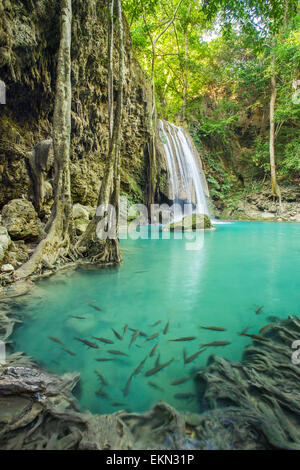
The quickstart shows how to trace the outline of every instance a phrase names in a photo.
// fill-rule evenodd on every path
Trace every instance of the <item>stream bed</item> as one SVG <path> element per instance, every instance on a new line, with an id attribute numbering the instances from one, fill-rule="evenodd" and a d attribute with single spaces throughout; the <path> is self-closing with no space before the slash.
<path id="1" fill-rule="evenodd" d="M 123 263 L 120 267 L 92 270 L 65 271 L 36 283 L 37 294 L 20 306 L 24 323 L 16 328 L 12 338 L 16 351 L 23 351 L 32 356 L 46 369 L 59 374 L 75 370 L 81 373 L 80 387 L 76 393 L 83 409 L 102 414 L 124 409 L 143 413 L 159 400 L 163 400 L 180 410 L 199 411 L 197 401 L 191 396 L 195 393 L 193 375 L 197 369 L 205 366 L 210 355 L 217 354 L 236 361 L 240 360 L 245 347 L 252 339 L 237 334 L 249 326 L 248 333 L 257 334 L 261 326 L 292 314 L 299 315 L 300 305 L 300 223 L 248 222 L 216 224 L 216 230 L 205 232 L 202 250 L 186 250 L 186 240 L 175 239 L 173 234 L 170 240 L 163 240 L 161 232 L 157 232 L 158 239 L 121 240 Z M 184 365 L 183 352 L 185 348 L 187 357 L 202 349 L 202 345 L 216 341 L 231 343 L 225 346 L 210 346 L 189 363 Z M 145 376 L 146 372 L 154 368 L 159 353 L 159 364 L 174 360 L 154 375 Z M 132 377 L 128 393 L 123 396 L 128 379 L 144 358 L 147 358 L 140 372 Z M 133 332 L 130 328 L 142 330 L 149 338 L 156 333 L 160 334 L 151 340 L 139 335 L 130 346 Z M 88 347 L 74 337 L 94 342 L 99 348 Z M 178 385 L 171 385 L 172 381 L 190 376 L 188 381 Z M 184 337 L 197 337 L 192 340 L 175 342 L 169 341 Z M 199 326 L 223 328 L 227 331 L 206 330 Z M 92 337 L 100 337 L 114 342 L 107 344 Z M 101 379 L 95 370 L 103 376 L 107 384 L 101 387 Z M 128 355 L 118 355 L 108 352 L 117 350 Z M 155 355 L 148 356 L 157 343 Z M 97 361 L 98 358 L 115 359 L 111 361 Z M 165 326 L 169 322 L 168 331 L 164 335 Z M 125 324 L 129 328 L 122 336 Z M 123 338 L 119 340 L 112 329 Z M 63 345 L 48 337 L 57 338 Z"/>

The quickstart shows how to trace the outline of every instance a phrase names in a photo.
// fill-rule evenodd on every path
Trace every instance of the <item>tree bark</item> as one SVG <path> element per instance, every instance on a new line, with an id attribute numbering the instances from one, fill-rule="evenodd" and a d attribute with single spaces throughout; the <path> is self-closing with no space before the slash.
<path id="1" fill-rule="evenodd" d="M 48 267 L 54 267 L 54 265 L 60 257 L 64 259 L 71 254 L 72 250 L 71 243 L 73 239 L 74 233 L 72 210 L 72 202 L 70 184 L 70 145 L 71 123 L 71 100 L 72 96 L 71 83 L 71 42 L 72 8 L 71 0 L 61 0 L 61 35 L 58 56 L 55 102 L 53 124 L 53 136 L 54 156 L 55 174 L 54 191 L 55 197 L 49 220 L 45 229 L 47 236 L 40 242 L 29 261 L 16 271 L 17 277 L 27 277 L 37 270 L 44 264 Z"/>
<path id="2" fill-rule="evenodd" d="M 280 189 L 277 182 L 276 173 L 275 147 L 275 121 L 274 123 L 275 105 L 277 92 L 276 87 L 276 78 L 274 72 L 271 77 L 271 87 L 270 110 L 270 138 L 269 142 L 270 152 L 271 179 L 272 195 L 278 198 L 281 205 L 281 196 Z"/>
<path id="3" fill-rule="evenodd" d="M 187 102 L 188 84 L 188 29 L 186 29 L 185 32 L 185 50 L 184 69 L 184 83 L 182 113 L 182 120 L 184 121 L 185 119 Z"/>
<path id="4" fill-rule="evenodd" d="M 121 0 L 110 0 L 109 5 L 110 18 L 109 21 L 109 45 L 108 49 L 109 59 L 108 85 L 109 103 L 109 149 L 107 162 L 103 179 L 101 184 L 98 201 L 98 208 L 96 214 L 89 224 L 86 231 L 82 236 L 77 244 L 77 249 L 84 257 L 93 262 L 108 264 L 117 264 L 121 262 L 121 257 L 118 238 L 118 219 L 119 205 L 120 183 L 120 149 L 122 124 L 123 102 L 124 66 L 124 39 L 123 24 Z M 114 117 L 112 119 L 113 111 L 113 77 L 112 73 L 113 67 L 113 47 L 111 47 L 113 40 L 113 25 L 110 21 L 114 3 L 116 7 L 119 35 L 119 66 L 118 89 L 117 102 Z M 113 237 L 101 238 L 97 229 L 105 218 L 107 222 L 107 225 L 113 227 Z M 105 212 L 100 214 L 99 207 L 106 205 L 111 205 L 115 211 L 114 213 Z M 115 220 L 112 219 L 115 214 Z"/>

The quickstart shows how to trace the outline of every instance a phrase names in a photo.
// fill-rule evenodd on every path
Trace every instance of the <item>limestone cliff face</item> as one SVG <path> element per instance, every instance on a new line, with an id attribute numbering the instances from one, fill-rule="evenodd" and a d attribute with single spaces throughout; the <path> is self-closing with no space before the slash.
<path id="1" fill-rule="evenodd" d="M 0 0 L 0 78 L 5 82 L 7 89 L 7 104 L 0 107 L 0 208 L 13 198 L 24 196 L 32 201 L 34 196 L 33 184 L 32 149 L 41 141 L 51 142 L 55 89 L 56 59 L 59 42 L 59 0 Z M 108 131 L 107 106 L 107 23 L 105 0 L 73 0 L 72 53 L 72 116 L 71 161 L 72 194 L 74 203 L 79 202 L 86 205 L 96 205 L 98 193 L 107 155 Z M 132 54 L 129 31 L 126 23 L 125 30 L 126 40 L 125 63 L 126 71 L 123 125 L 121 190 L 136 200 L 143 200 L 146 192 L 144 149 L 149 138 L 150 114 L 150 92 L 141 68 Z M 51 179 L 53 175 L 52 166 L 47 164 L 42 168 L 44 177 L 48 182 L 44 196 L 51 204 Z M 115 34 L 116 50 L 119 38 Z"/>

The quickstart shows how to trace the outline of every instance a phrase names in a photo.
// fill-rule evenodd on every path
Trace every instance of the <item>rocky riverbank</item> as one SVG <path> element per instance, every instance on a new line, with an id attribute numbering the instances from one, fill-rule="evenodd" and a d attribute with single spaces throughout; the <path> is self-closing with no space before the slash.
<path id="1" fill-rule="evenodd" d="M 262 221 L 279 221 L 300 222 L 300 187 L 297 185 L 283 186 L 281 189 L 282 200 L 281 205 L 272 197 L 269 183 L 259 186 L 252 190 L 248 188 L 243 191 L 237 192 L 222 201 L 215 201 L 216 215 L 220 218 L 226 220 L 239 220 Z"/>

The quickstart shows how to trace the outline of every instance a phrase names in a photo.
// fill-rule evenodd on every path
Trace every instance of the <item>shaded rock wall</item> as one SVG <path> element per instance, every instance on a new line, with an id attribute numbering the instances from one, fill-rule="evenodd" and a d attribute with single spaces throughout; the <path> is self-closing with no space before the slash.
<path id="1" fill-rule="evenodd" d="M 52 121 L 54 105 L 56 67 L 56 59 L 59 42 L 59 0 L 39 0 L 34 2 L 30 0 L 0 0 L 0 78 L 5 82 L 7 89 L 7 105 L 1 105 L 0 124 L 0 208 L 10 200 L 25 195 L 28 199 L 33 200 L 32 167 L 29 163 L 33 148 L 38 142 L 49 139 L 52 134 Z M 74 201 L 87 205 L 95 205 L 106 160 L 108 137 L 107 102 L 107 24 L 105 0 L 73 0 L 72 51 L 72 115 L 71 162 L 72 194 Z M 124 131 L 121 150 L 122 162 L 121 190 L 131 195 L 133 199 L 143 200 L 145 192 L 145 165 L 143 152 L 149 136 L 149 120 L 150 92 L 141 68 L 132 54 L 128 27 L 126 22 L 125 29 L 126 42 L 125 61 L 126 72 L 123 121 Z M 51 182 L 53 170 L 49 169 L 45 176 Z M 116 47 L 118 39 L 115 34 Z"/>

